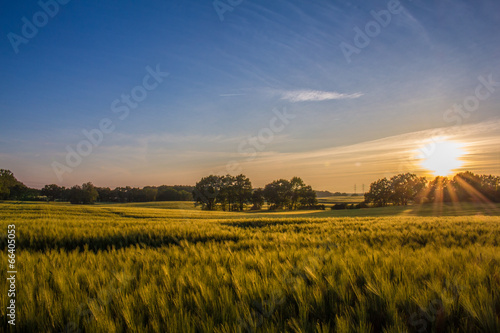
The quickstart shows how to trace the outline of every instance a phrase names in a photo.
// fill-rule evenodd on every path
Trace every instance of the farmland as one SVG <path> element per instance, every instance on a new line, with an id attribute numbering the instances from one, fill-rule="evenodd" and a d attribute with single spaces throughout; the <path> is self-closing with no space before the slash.
<path id="1" fill-rule="evenodd" d="M 16 225 L 17 313 L 15 330 L 7 324 L 6 270 L 2 269 L 0 312 L 4 331 L 49 332 L 301 332 L 500 332 L 500 210 L 498 205 L 431 205 L 335 211 L 243 212 L 202 211 L 185 202 L 117 204 L 78 206 L 61 203 L 28 203 L 0 202 L 0 226 L 2 230 L 0 264 L 3 269 L 8 266 L 6 231 L 9 224 Z"/>

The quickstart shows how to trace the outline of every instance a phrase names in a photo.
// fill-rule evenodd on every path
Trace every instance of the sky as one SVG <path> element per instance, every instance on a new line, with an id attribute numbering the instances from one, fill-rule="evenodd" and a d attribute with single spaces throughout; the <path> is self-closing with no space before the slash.
<path id="1" fill-rule="evenodd" d="M 298 176 L 318 190 L 354 192 L 380 178 L 406 171 L 432 177 L 417 158 L 433 141 L 453 141 L 464 149 L 459 170 L 500 175 L 500 2 L 495 0 L 473 1 L 346 1 L 248 0 L 118 1 L 38 0 L 1 3 L 0 84 L 0 168 L 11 170 L 26 185 L 39 188 L 51 183 L 68 186 L 90 181 L 99 186 L 193 185 L 206 174 L 246 174 L 258 188 L 276 179 Z"/>

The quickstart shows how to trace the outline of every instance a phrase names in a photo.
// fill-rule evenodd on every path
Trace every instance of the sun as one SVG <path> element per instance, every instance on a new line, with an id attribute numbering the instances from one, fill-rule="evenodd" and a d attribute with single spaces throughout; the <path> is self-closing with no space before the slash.
<path id="1" fill-rule="evenodd" d="M 431 142 L 423 146 L 419 149 L 420 155 L 416 157 L 421 159 L 421 165 L 426 169 L 432 172 L 436 176 L 447 176 L 453 173 L 457 169 L 461 167 L 464 163 L 460 158 L 467 153 L 463 150 L 463 145 L 457 142 L 441 139 L 433 139 Z"/>

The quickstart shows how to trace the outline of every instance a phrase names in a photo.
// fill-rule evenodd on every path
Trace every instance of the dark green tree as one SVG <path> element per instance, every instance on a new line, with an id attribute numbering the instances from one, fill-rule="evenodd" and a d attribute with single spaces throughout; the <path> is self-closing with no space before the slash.
<path id="1" fill-rule="evenodd" d="M 217 196 L 218 196 L 222 185 L 221 176 L 211 175 L 201 179 L 200 181 L 196 183 L 195 188 L 192 193 L 195 205 L 200 204 L 202 205 L 202 209 L 209 210 L 214 210 L 215 208 Z"/>
<path id="2" fill-rule="evenodd" d="M 112 202 L 113 200 L 112 190 L 108 187 L 96 187 L 97 193 L 98 191 L 98 196 L 99 202 Z"/>
<path id="3" fill-rule="evenodd" d="M 299 204 L 301 200 L 301 194 L 303 193 L 302 189 L 303 189 L 305 185 L 302 179 L 298 177 L 293 177 L 290 182 L 291 192 L 290 204 L 289 208 L 292 210 L 297 209 Z"/>
<path id="4" fill-rule="evenodd" d="M 181 190 L 178 191 L 178 195 L 179 195 L 178 201 L 192 201 L 193 199 L 192 194 L 190 192 L 181 189 Z"/>
<path id="5" fill-rule="evenodd" d="M 143 195 L 144 198 L 146 202 L 150 202 L 155 201 L 158 193 L 158 189 L 155 187 L 147 186 L 142 189 Z"/>
<path id="6" fill-rule="evenodd" d="M 370 185 L 370 189 L 365 195 L 365 201 L 374 203 L 374 205 L 382 207 L 387 205 L 390 201 L 392 193 L 391 182 L 387 178 L 383 178 L 374 182 Z"/>
<path id="7" fill-rule="evenodd" d="M 234 178 L 233 189 L 232 193 L 234 194 L 235 200 L 238 204 L 237 208 L 242 212 L 245 204 L 251 201 L 252 197 L 252 185 L 249 179 L 245 175 L 241 174 Z"/>
<path id="8" fill-rule="evenodd" d="M 85 204 L 92 204 L 96 202 L 98 197 L 98 192 L 95 187 L 91 182 L 88 182 L 82 185 L 83 197 L 82 203 Z"/>
<path id="9" fill-rule="evenodd" d="M 161 186 L 158 192 L 157 199 L 159 201 L 178 201 L 179 199 L 179 192 L 174 189 L 170 187 L 165 187 Z"/>
<path id="10" fill-rule="evenodd" d="M 10 188 L 10 192 L 9 199 L 14 200 L 29 201 L 33 200 L 37 200 L 39 195 L 40 195 L 40 190 L 36 189 L 33 189 L 26 186 L 20 182 L 17 182 L 19 183 Z"/>
<path id="11" fill-rule="evenodd" d="M 312 187 L 308 185 L 302 187 L 299 194 L 300 196 L 300 203 L 301 207 L 312 209 L 318 204 L 316 193 L 312 188 Z"/>
<path id="12" fill-rule="evenodd" d="M 292 194 L 292 187 L 289 181 L 284 179 L 274 180 L 272 183 L 266 185 L 263 191 L 264 197 L 269 205 L 269 209 L 282 209 L 290 206 Z"/>
<path id="13" fill-rule="evenodd" d="M 480 175 L 482 187 L 482 192 L 486 197 L 489 200 L 493 202 L 500 202 L 500 178 L 499 176 L 487 175 L 482 175 L 481 177 Z"/>
<path id="14" fill-rule="evenodd" d="M 228 211 L 234 210 L 234 203 L 236 202 L 235 187 L 235 177 L 229 175 L 219 177 L 220 185 L 220 189 L 216 197 L 216 203 L 221 205 L 223 211 L 230 210 Z"/>
<path id="15" fill-rule="evenodd" d="M 418 177 L 417 175 L 409 173 L 399 174 L 395 176 L 390 179 L 391 194 L 389 199 L 393 204 L 398 205 L 408 205 L 409 202 L 414 200 L 426 187 L 427 181 L 424 177 Z"/>
<path id="16" fill-rule="evenodd" d="M 17 180 L 14 176 L 14 175 L 10 170 L 0 169 L 0 200 L 6 200 L 10 198 L 11 189 L 15 187 L 17 185 L 22 185 L 22 183 Z"/>
<path id="17" fill-rule="evenodd" d="M 481 176 L 475 174 L 469 171 L 458 173 L 453 179 L 453 183 L 457 200 L 462 201 L 482 201 L 486 199 L 482 193 L 486 192 L 486 187 L 482 180 Z"/>
<path id="18" fill-rule="evenodd" d="M 46 185 L 42 188 L 41 193 L 42 195 L 47 197 L 48 201 L 53 201 L 62 199 L 65 188 L 59 186 L 55 184 L 49 184 L 51 185 Z"/>
<path id="19" fill-rule="evenodd" d="M 91 182 L 82 184 L 82 186 L 74 185 L 70 190 L 69 197 L 71 204 L 93 204 L 97 200 L 98 196 L 98 191 Z"/>
<path id="20" fill-rule="evenodd" d="M 69 199 L 71 204 L 81 204 L 83 201 L 83 192 L 81 186 L 77 185 L 71 187 L 69 194 Z"/>
<path id="21" fill-rule="evenodd" d="M 439 203 L 446 202 L 451 202 L 454 194 L 455 194 L 455 189 L 454 182 L 449 180 L 447 177 L 438 176 L 428 184 L 428 192 L 427 197 L 429 202 Z"/>
<path id="22" fill-rule="evenodd" d="M 264 196 L 263 194 L 263 190 L 259 188 L 253 191 L 251 199 L 252 205 L 253 205 L 251 209 L 254 210 L 260 210 L 264 204 L 265 202 Z"/>

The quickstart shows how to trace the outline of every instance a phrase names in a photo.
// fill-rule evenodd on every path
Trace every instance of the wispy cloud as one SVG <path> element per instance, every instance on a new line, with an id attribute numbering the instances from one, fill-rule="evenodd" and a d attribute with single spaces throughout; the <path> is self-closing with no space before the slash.
<path id="1" fill-rule="evenodd" d="M 352 94 L 348 94 L 336 92 L 321 91 L 315 90 L 298 90 L 294 91 L 290 91 L 282 92 L 282 99 L 287 100 L 291 102 L 318 101 L 332 100 L 349 99 L 354 99 L 363 96 L 363 94 L 358 92 Z"/>
<path id="2" fill-rule="evenodd" d="M 359 184 L 369 184 L 379 178 L 390 177 L 398 173 L 405 172 L 416 173 L 421 176 L 433 176 L 421 164 L 422 160 L 417 156 L 425 145 L 430 143 L 432 138 L 440 137 L 449 141 L 460 143 L 464 148 L 467 154 L 463 157 L 464 165 L 456 172 L 467 171 L 482 174 L 500 174 L 498 147 L 500 147 L 500 137 L 497 133 L 500 129 L 500 119 L 458 127 L 438 128 L 402 134 L 354 144 L 301 152 L 287 153 L 276 151 L 266 155 L 260 155 L 256 159 L 242 163 L 243 169 L 256 184 L 265 184 L 269 179 L 282 178 L 289 178 L 300 173 L 305 180 L 315 188 L 341 189 L 346 190 L 355 182 Z"/>
<path id="3" fill-rule="evenodd" d="M 223 97 L 229 97 L 240 96 L 244 96 L 247 94 L 237 93 L 231 93 L 233 94 L 227 93 L 229 94 L 221 94 L 218 96 Z"/>
<path id="4" fill-rule="evenodd" d="M 289 178 L 298 175 L 315 188 L 322 189 L 349 191 L 355 183 L 368 185 L 375 180 L 384 177 L 390 177 L 401 172 L 413 172 L 426 177 L 427 171 L 421 165 L 421 159 L 417 158 L 421 148 L 437 136 L 462 145 L 467 153 L 463 158 L 464 165 L 459 171 L 469 170 L 476 173 L 500 175 L 500 157 L 498 148 L 500 144 L 500 119 L 494 119 L 490 121 L 456 127 L 438 128 L 384 137 L 373 140 L 331 147 L 313 150 L 307 149 L 296 152 L 282 152 L 276 142 L 290 143 L 294 138 L 284 134 L 275 138 L 273 144 L 253 158 L 238 151 L 238 145 L 246 136 L 235 136 L 192 134 L 150 134 L 141 136 L 119 133 L 111 135 L 108 141 L 93 152 L 78 171 L 67 175 L 61 185 L 68 186 L 90 181 L 99 186 L 138 186 L 168 184 L 194 184 L 200 177 L 225 170 L 229 161 L 236 161 L 255 186 L 263 186 L 274 179 Z M 49 147 L 52 153 L 33 158 L 35 152 L 41 151 L 41 143 L 35 143 L 31 151 L 12 153 L 0 151 L 0 160 L 4 168 L 15 170 L 16 177 L 29 186 L 40 186 L 57 181 L 50 166 L 53 156 L 63 159 L 66 154 L 53 147 Z M 39 173 L 35 180 L 31 174 L 34 167 Z"/>
<path id="5" fill-rule="evenodd" d="M 345 157 L 346 160 L 357 159 L 360 155 L 365 159 L 369 157 L 378 163 L 382 162 L 388 155 L 399 161 L 404 161 L 410 158 L 415 158 L 419 148 L 428 143 L 434 138 L 442 138 L 451 141 L 462 142 L 466 147 L 470 154 L 474 154 L 486 152 L 493 153 L 498 151 L 497 147 L 500 146 L 500 136 L 497 134 L 500 129 L 500 119 L 495 119 L 489 121 L 457 127 L 451 127 L 437 128 L 414 132 L 406 133 L 358 143 L 349 145 L 296 153 L 277 153 L 269 158 L 274 160 L 265 160 L 265 163 L 271 163 L 278 160 L 286 160 L 286 162 L 295 162 L 299 160 L 303 160 L 309 163 L 314 163 L 316 159 L 333 158 L 337 159 Z"/>

